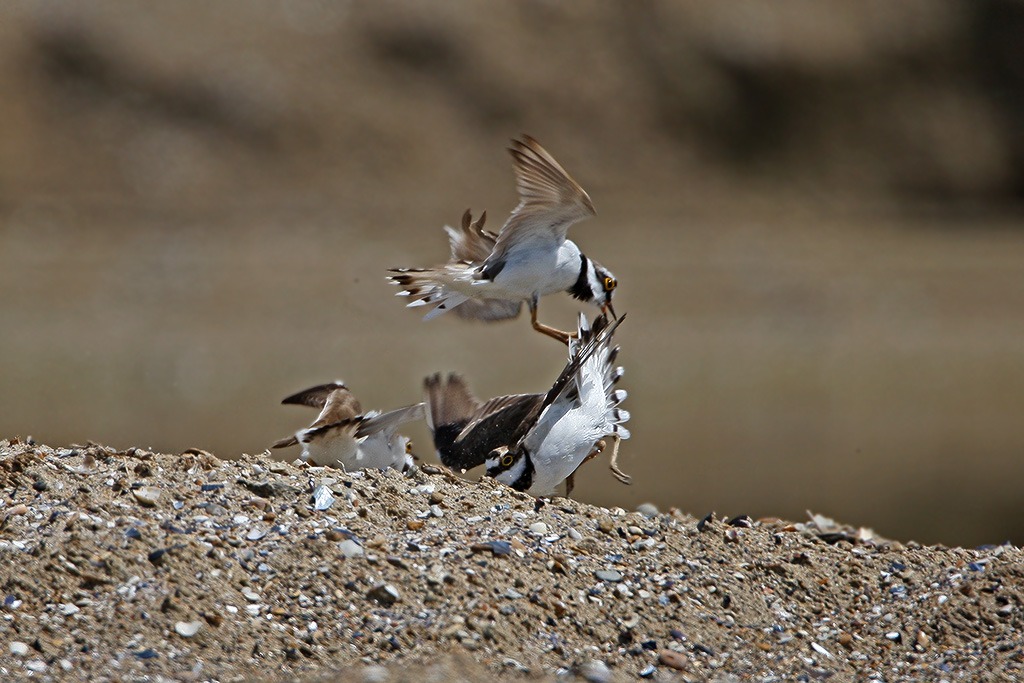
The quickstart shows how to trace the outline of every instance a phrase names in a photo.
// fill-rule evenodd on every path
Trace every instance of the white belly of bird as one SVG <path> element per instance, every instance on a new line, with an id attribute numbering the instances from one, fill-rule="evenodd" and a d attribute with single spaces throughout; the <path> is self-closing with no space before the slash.
<path id="1" fill-rule="evenodd" d="M 579 275 L 580 259 L 578 246 L 567 240 L 558 248 L 549 245 L 535 248 L 531 246 L 511 250 L 506 256 L 505 264 L 493 281 L 483 280 L 472 280 L 470 296 L 488 298 L 515 299 L 531 299 L 535 294 L 539 297 L 569 289 L 576 281 Z"/>
<path id="2" fill-rule="evenodd" d="M 385 433 L 381 432 L 366 437 L 359 443 L 357 462 L 357 468 L 374 468 L 378 469 L 392 467 L 401 469 L 405 459 L 404 448 L 399 449 L 396 445 L 400 440 L 393 438 L 389 440 Z"/>
<path id="3" fill-rule="evenodd" d="M 326 436 L 315 437 L 309 442 L 303 442 L 303 459 L 307 460 L 316 466 L 329 466 L 342 468 L 351 471 L 359 467 L 357 463 L 358 457 L 358 445 L 349 433 L 335 434 Z"/>

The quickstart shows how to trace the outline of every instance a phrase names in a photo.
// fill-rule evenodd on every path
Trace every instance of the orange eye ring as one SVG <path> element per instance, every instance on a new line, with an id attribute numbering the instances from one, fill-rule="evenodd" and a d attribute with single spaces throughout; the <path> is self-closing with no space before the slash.
<path id="1" fill-rule="evenodd" d="M 501 462 L 502 466 L 507 467 L 511 466 L 514 460 L 514 458 L 511 453 L 507 453 L 502 457 Z"/>
<path id="2" fill-rule="evenodd" d="M 617 283 L 615 279 L 610 277 L 604 277 L 604 289 L 609 292 L 613 290 L 617 287 Z"/>
<path id="3" fill-rule="evenodd" d="M 408 441 L 406 445 L 405 450 L 407 454 L 411 454 L 413 451 L 413 445 L 412 441 Z"/>

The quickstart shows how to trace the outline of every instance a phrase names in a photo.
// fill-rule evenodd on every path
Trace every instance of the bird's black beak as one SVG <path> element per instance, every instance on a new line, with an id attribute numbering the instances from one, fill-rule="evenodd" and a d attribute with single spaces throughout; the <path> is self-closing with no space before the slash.
<path id="1" fill-rule="evenodd" d="M 612 317 L 615 321 L 618 317 L 615 313 L 613 308 L 611 302 L 607 302 L 602 308 L 602 313 L 609 313 Z"/>

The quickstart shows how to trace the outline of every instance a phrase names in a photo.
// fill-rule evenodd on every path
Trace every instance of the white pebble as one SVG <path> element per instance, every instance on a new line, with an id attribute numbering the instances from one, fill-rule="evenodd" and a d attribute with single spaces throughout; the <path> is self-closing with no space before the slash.
<path id="1" fill-rule="evenodd" d="M 834 659 L 834 657 L 831 653 L 818 643 L 812 641 L 810 644 L 811 648 L 817 653 L 827 657 L 830 659 Z"/>
<path id="2" fill-rule="evenodd" d="M 191 637 L 198 633 L 202 626 L 202 621 L 183 622 L 179 621 L 174 625 L 175 632 L 184 637 Z"/>
<path id="3" fill-rule="evenodd" d="M 364 549 L 356 542 L 350 539 L 348 539 L 339 543 L 339 549 L 346 558 L 352 558 L 364 555 Z"/>
<path id="4" fill-rule="evenodd" d="M 21 657 L 26 656 L 29 652 L 29 647 L 26 643 L 19 641 L 12 641 L 9 646 L 11 655 Z"/>
<path id="5" fill-rule="evenodd" d="M 80 608 L 72 603 L 63 603 L 60 608 L 63 615 L 70 616 L 77 613 L 81 611 Z"/>
<path id="6" fill-rule="evenodd" d="M 546 534 L 548 530 L 548 526 L 543 522 L 538 522 L 531 524 L 529 528 L 530 532 L 536 535 L 542 535 Z"/>
<path id="7" fill-rule="evenodd" d="M 151 507 L 158 504 L 161 494 L 161 489 L 151 486 L 143 486 L 133 491 L 133 495 L 140 504 Z"/>

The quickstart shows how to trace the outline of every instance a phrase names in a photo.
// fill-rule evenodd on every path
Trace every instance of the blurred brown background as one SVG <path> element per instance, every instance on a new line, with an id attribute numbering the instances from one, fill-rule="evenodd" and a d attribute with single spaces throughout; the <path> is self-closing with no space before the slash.
<path id="1" fill-rule="evenodd" d="M 527 320 L 485 327 L 443 317 L 427 324 L 392 295 L 385 268 L 436 264 L 448 255 L 442 224 L 456 222 L 465 208 L 488 209 L 495 230 L 516 202 L 507 140 L 525 131 L 541 140 L 591 194 L 600 214 L 569 234 L 620 278 L 616 309 L 630 314 L 619 334 L 634 438 L 623 445 L 622 462 L 635 484 L 623 488 L 597 460 L 578 478 L 577 498 L 626 508 L 647 501 L 692 512 L 799 518 L 809 508 L 896 538 L 969 545 L 1024 540 L 1024 213 L 1024 6 L 1014 2 L 600 2 L 362 3 L 270 0 L 229 3 L 24 2 L 2 4 L 0 21 L 0 436 L 29 435 L 53 446 L 90 440 L 173 452 L 195 445 L 228 457 L 261 449 L 312 420 L 314 412 L 278 404 L 282 397 L 316 383 L 343 377 L 368 407 L 387 409 L 419 400 L 421 377 L 438 369 L 465 372 L 481 396 L 544 390 L 565 362 L 557 344 L 530 331 Z M 571 326 L 576 305 L 563 295 L 544 300 L 540 317 L 555 326 Z M 427 461 L 435 459 L 424 428 L 411 431 Z"/>

